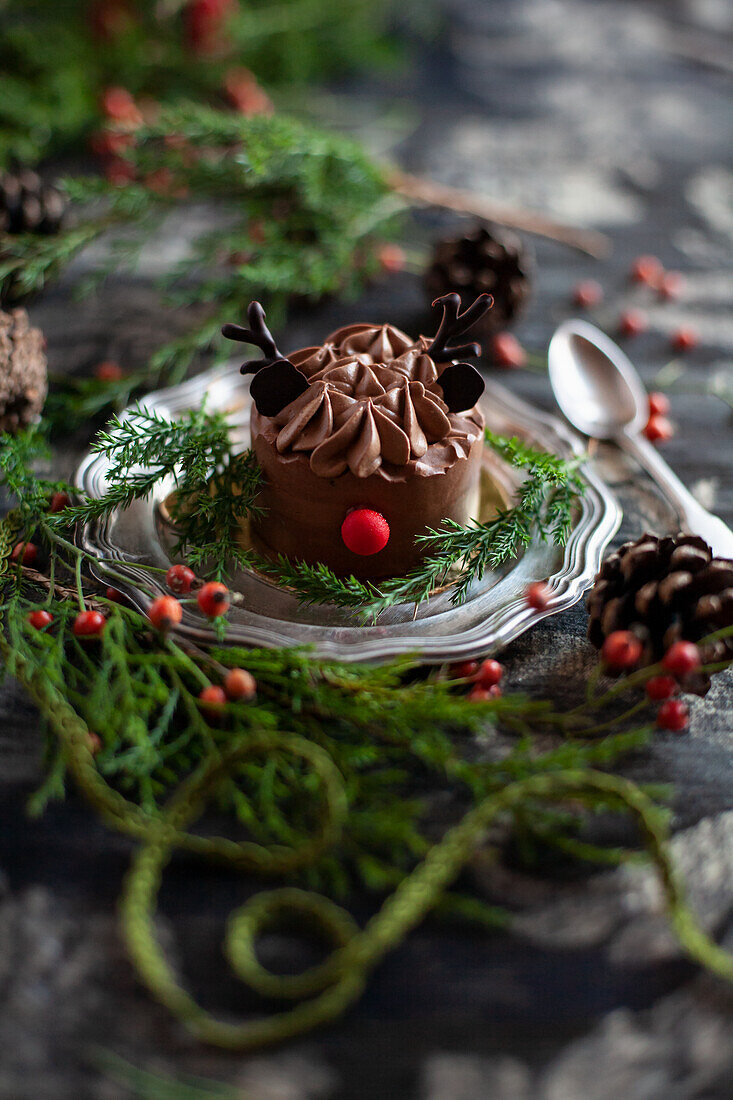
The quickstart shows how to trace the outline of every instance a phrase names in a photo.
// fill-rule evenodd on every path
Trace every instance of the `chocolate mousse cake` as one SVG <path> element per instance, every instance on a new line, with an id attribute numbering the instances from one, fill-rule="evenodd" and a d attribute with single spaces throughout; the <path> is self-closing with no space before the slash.
<path id="1" fill-rule="evenodd" d="M 263 308 L 254 301 L 248 309 L 249 328 L 225 324 L 223 335 L 260 347 L 265 359 L 243 364 L 242 373 L 252 373 L 252 446 L 263 471 L 262 513 L 252 524 L 252 537 L 261 552 L 325 565 L 337 573 L 372 581 L 411 571 L 425 552 L 415 538 L 448 518 L 464 523 L 477 514 L 484 419 L 476 404 L 485 386 L 476 368 L 458 359 L 479 354 L 478 344 L 448 346 L 491 308 L 491 297 L 483 294 L 461 314 L 459 295 L 449 294 L 436 301 L 444 313 L 435 337 L 413 339 L 391 324 L 352 324 L 334 331 L 321 346 L 299 349 L 283 357 L 266 326 Z"/>

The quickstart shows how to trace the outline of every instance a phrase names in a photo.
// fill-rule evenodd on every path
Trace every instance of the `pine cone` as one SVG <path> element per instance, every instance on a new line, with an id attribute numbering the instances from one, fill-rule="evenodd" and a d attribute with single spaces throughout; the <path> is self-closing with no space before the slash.
<path id="1" fill-rule="evenodd" d="M 660 660 L 671 644 L 679 640 L 697 642 L 710 633 L 733 624 L 733 560 L 713 558 L 712 549 L 699 537 L 685 534 L 660 538 L 646 533 L 636 541 L 625 544 L 607 558 L 597 576 L 587 602 L 590 617 L 588 633 L 591 643 L 599 650 L 608 635 L 621 628 L 631 630 L 643 643 L 642 665 L 647 665 Z M 733 641 L 732 637 L 708 643 L 700 647 L 703 664 L 733 659 Z M 694 672 L 680 685 L 685 690 L 702 696 L 709 690 L 710 678 L 706 673 Z"/>
<path id="2" fill-rule="evenodd" d="M 522 309 L 531 289 L 532 263 L 528 250 L 516 234 L 479 223 L 473 230 L 457 238 L 446 238 L 436 244 L 431 264 L 426 273 L 425 282 L 431 301 L 449 292 L 459 292 L 464 309 L 481 293 L 488 292 L 494 297 L 494 306 L 475 327 L 473 331 L 479 340 L 505 328 L 514 321 Z"/>
<path id="3" fill-rule="evenodd" d="M 22 233 L 54 234 L 60 229 L 66 207 L 66 199 L 53 185 L 44 184 L 35 171 L 24 169 L 14 173 L 0 173 L 0 234 L 16 235 Z M 16 282 L 12 278 L 5 281 L 0 291 L 0 304 L 16 303 L 25 297 L 19 290 Z M 0 245 L 0 260 L 2 257 L 2 249 Z"/>
<path id="4" fill-rule="evenodd" d="M 52 185 L 45 184 L 33 170 L 25 169 L 15 173 L 0 173 L 0 232 L 14 234 L 31 232 L 36 233 L 53 234 L 59 230 L 66 207 L 66 202 L 62 194 Z"/>
<path id="5" fill-rule="evenodd" d="M 44 337 L 39 329 L 31 327 L 26 310 L 16 309 L 8 313 L 0 312 L 0 431 L 14 433 L 37 418 L 42 409 L 47 391 L 46 357 L 44 353 Z"/>

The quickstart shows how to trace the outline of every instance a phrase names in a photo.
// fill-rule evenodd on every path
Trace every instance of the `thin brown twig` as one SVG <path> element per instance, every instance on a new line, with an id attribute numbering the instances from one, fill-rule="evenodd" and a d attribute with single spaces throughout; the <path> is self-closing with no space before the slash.
<path id="1" fill-rule="evenodd" d="M 602 258 L 611 251 L 611 242 L 607 236 L 597 231 L 558 223 L 536 212 L 502 205 L 487 197 L 441 184 L 391 168 L 386 175 L 386 180 L 393 190 L 416 203 L 439 207 L 474 216 L 556 241 L 596 258 Z"/>

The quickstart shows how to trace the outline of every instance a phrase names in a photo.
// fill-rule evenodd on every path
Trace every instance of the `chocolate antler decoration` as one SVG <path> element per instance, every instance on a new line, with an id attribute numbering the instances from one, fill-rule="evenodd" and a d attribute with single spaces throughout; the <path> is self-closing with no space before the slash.
<path id="1" fill-rule="evenodd" d="M 483 292 L 464 312 L 460 313 L 461 300 L 459 293 L 449 293 L 435 300 L 432 306 L 443 305 L 443 315 L 437 332 L 426 352 L 435 363 L 447 362 L 465 356 L 478 356 L 482 350 L 477 342 L 450 348 L 446 347 L 447 341 L 464 333 L 486 313 L 493 305 L 493 297 Z"/>
<path id="2" fill-rule="evenodd" d="M 247 317 L 251 328 L 231 323 L 224 324 L 221 331 L 225 338 L 251 344 L 261 349 L 264 355 L 264 359 L 246 361 L 240 368 L 243 374 L 253 373 L 254 377 L 250 386 L 250 392 L 259 414 L 270 417 L 275 416 L 302 393 L 309 386 L 306 377 L 287 359 L 278 350 L 276 343 L 265 322 L 265 312 L 260 302 L 252 301 L 247 310 Z"/>
<path id="3" fill-rule="evenodd" d="M 265 358 L 261 360 L 252 360 L 245 363 L 240 367 L 242 374 L 255 373 L 264 367 L 285 359 L 278 349 L 274 338 L 266 325 L 265 312 L 261 304 L 256 301 L 252 301 L 247 310 L 247 317 L 251 328 L 246 328 L 237 324 L 228 323 L 223 326 L 221 331 L 225 338 L 250 344 L 261 349 Z"/>

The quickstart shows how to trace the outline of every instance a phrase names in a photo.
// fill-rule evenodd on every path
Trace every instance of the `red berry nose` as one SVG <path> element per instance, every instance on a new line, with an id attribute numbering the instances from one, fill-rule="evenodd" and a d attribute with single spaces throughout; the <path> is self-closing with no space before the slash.
<path id="1" fill-rule="evenodd" d="M 365 556 L 376 554 L 386 546 L 390 536 L 390 529 L 386 519 L 379 513 L 373 510 L 365 508 L 360 508 L 352 511 L 347 515 L 342 525 L 341 532 L 343 542 L 349 550 L 358 555 Z"/>

